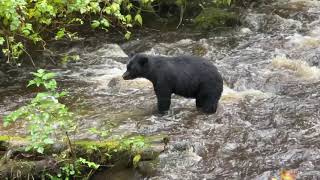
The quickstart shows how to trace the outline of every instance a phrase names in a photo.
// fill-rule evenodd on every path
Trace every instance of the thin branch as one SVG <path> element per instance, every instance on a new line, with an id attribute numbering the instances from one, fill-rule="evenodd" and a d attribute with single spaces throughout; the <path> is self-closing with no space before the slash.
<path id="1" fill-rule="evenodd" d="M 93 173 L 94 171 L 95 170 L 91 169 L 87 176 L 87 179 L 89 179 Z"/>
<path id="2" fill-rule="evenodd" d="M 49 56 L 49 58 L 54 65 L 58 65 L 57 64 L 51 56 Z"/>
<path id="3" fill-rule="evenodd" d="M 6 36 L 6 39 L 7 43 L 6 41 L 7 45 L 7 50 L 10 51 L 10 47 L 9 43 L 8 36 Z M 10 63 L 10 53 L 8 53 L 7 56 L 7 63 Z"/>
<path id="4" fill-rule="evenodd" d="M 67 130 L 65 133 L 67 138 L 69 149 L 70 147 L 70 151 L 73 157 L 74 161 L 76 160 L 76 155 L 74 151 L 73 150 L 70 138 L 69 137 Z"/>
<path id="5" fill-rule="evenodd" d="M 177 30 L 181 24 L 183 20 L 184 12 L 185 7 L 186 9 L 185 4 L 184 4 L 180 6 L 180 19 L 179 23 L 176 28 Z"/>
<path id="6" fill-rule="evenodd" d="M 31 55 L 23 48 L 22 49 L 28 56 L 30 60 L 34 67 L 35 69 L 36 67 L 36 66 Z"/>

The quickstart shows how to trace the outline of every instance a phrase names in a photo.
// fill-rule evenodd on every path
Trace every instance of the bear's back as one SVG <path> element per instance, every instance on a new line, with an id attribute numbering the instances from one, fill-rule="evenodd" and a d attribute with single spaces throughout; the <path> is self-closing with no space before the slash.
<path id="1" fill-rule="evenodd" d="M 189 74 L 187 75 L 198 77 L 202 79 L 208 77 L 213 77 L 217 75 L 218 75 L 218 71 L 216 67 L 211 63 L 205 59 L 200 57 L 192 56 L 177 56 L 179 57 L 174 57 L 170 58 L 168 63 L 171 64 L 174 69 L 174 72 L 185 74 Z"/>
<path id="2" fill-rule="evenodd" d="M 159 72 L 159 76 L 165 77 L 167 83 L 172 89 L 173 93 L 187 97 L 194 97 L 198 93 L 200 86 L 214 86 L 218 85 L 222 83 L 222 79 L 216 67 L 205 59 L 200 57 L 190 56 L 166 57 L 157 56 L 156 59 L 158 66 L 157 71 Z"/>

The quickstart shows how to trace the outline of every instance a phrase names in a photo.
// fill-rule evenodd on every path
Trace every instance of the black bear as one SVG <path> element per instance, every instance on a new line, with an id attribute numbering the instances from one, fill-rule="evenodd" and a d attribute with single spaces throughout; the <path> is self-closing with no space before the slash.
<path id="1" fill-rule="evenodd" d="M 161 113 L 168 111 L 171 103 L 171 94 L 173 93 L 184 97 L 196 99 L 196 107 L 207 113 L 215 113 L 217 109 L 219 99 L 220 99 L 223 89 L 223 81 L 222 77 L 215 66 L 204 59 L 199 57 L 189 56 L 168 57 L 160 56 L 150 56 L 142 54 L 137 54 L 131 57 L 127 65 L 127 70 L 122 76 L 124 80 L 129 80 L 137 78 L 146 78 L 152 82 L 158 102 L 158 111 Z"/>

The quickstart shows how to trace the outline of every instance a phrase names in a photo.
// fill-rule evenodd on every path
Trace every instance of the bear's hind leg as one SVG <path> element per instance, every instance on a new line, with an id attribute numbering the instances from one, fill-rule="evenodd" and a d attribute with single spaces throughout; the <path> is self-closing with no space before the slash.
<path id="1" fill-rule="evenodd" d="M 161 89 L 155 89 L 156 94 L 158 103 L 157 102 L 158 108 L 158 110 L 160 114 L 164 114 L 165 113 L 169 110 L 171 102 L 171 93 L 169 89 L 163 88 Z"/>
<path id="2" fill-rule="evenodd" d="M 169 110 L 171 102 L 171 98 L 169 97 L 159 97 L 158 100 L 158 110 L 160 113 L 164 113 Z"/>
<path id="3" fill-rule="evenodd" d="M 196 97 L 196 106 L 199 111 L 200 108 L 201 110 L 203 106 L 203 102 L 199 96 L 197 99 Z"/>
<path id="4" fill-rule="evenodd" d="M 202 110 L 203 112 L 208 113 L 215 113 L 217 110 L 219 98 L 218 98 L 211 94 L 205 93 L 200 93 L 196 99 L 196 104 L 197 108 Z"/>

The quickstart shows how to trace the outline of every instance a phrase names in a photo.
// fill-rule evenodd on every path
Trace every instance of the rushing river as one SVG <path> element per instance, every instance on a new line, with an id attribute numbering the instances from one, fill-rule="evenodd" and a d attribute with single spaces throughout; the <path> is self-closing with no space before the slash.
<path id="1" fill-rule="evenodd" d="M 166 134 L 170 136 L 170 142 L 166 151 L 161 154 L 153 172 L 147 177 L 131 170 L 125 170 L 99 175 L 95 179 L 190 179 L 249 179 L 266 180 L 273 177 L 279 179 L 281 169 L 293 170 L 299 179 L 320 179 L 320 1 L 302 1 L 292 0 L 248 10 L 243 17 L 243 25 L 236 30 L 228 30 L 218 33 L 206 33 L 206 35 L 195 33 L 153 32 L 132 41 L 118 45 L 100 41 L 97 46 L 90 43 L 80 43 L 68 48 L 68 52 L 80 54 L 81 60 L 71 64 L 69 68 L 51 69 L 59 74 L 58 83 L 72 95 L 65 101 L 78 116 L 79 132 L 75 138 L 87 138 L 96 139 L 97 135 L 88 132 L 89 127 L 106 131 L 110 129 L 113 136 L 136 134 L 152 135 L 157 134 Z M 194 100 L 173 96 L 171 109 L 168 115 L 160 117 L 153 115 L 156 107 L 156 98 L 151 84 L 146 80 L 122 81 L 121 74 L 125 71 L 126 53 L 132 50 L 149 54 L 174 56 L 179 55 L 199 55 L 205 57 L 217 66 L 224 78 L 225 88 L 217 113 L 212 115 L 205 115 L 196 110 Z M 22 80 L 17 83 L 9 83 L 0 90 L 0 118 L 29 100 L 35 93 L 25 89 Z M 13 128 L 1 128 L 0 134 L 20 135 L 26 133 L 22 122 Z"/>

